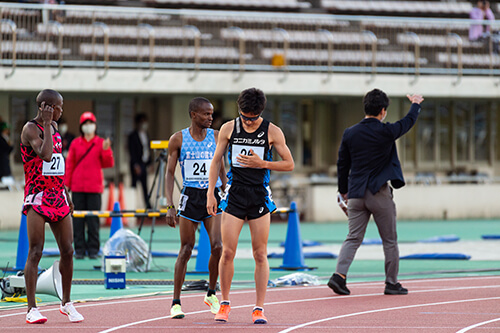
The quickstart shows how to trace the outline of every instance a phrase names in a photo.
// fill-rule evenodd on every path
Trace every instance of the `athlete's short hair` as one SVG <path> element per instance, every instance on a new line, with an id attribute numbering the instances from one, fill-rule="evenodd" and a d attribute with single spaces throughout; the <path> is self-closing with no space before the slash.
<path id="1" fill-rule="evenodd" d="M 54 90 L 50 89 L 44 89 L 37 95 L 36 100 L 38 107 L 41 107 L 42 102 L 45 102 L 46 104 L 53 105 L 60 99 L 62 100 L 62 95 L 58 92 Z"/>
<path id="2" fill-rule="evenodd" d="M 211 102 L 207 99 L 203 97 L 196 97 L 190 101 L 188 109 L 189 110 L 189 114 L 191 117 L 191 112 L 196 112 L 205 104 L 211 104 Z"/>
<path id="3" fill-rule="evenodd" d="M 242 91 L 239 96 L 237 100 L 238 107 L 241 112 L 247 114 L 259 115 L 265 110 L 267 100 L 265 95 L 262 90 L 255 88 L 250 88 Z"/>
<path id="4" fill-rule="evenodd" d="M 383 109 L 387 109 L 389 105 L 390 101 L 387 95 L 381 90 L 377 89 L 373 89 L 365 95 L 363 101 L 364 107 L 364 111 L 366 115 L 374 116 L 378 116 Z"/>

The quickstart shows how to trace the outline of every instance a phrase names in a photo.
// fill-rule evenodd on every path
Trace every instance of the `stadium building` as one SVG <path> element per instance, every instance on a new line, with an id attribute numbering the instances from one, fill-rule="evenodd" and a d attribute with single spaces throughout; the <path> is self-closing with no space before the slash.
<path id="1" fill-rule="evenodd" d="M 22 182 L 23 176 L 19 150 L 19 136 L 22 125 L 36 114 L 35 95 L 44 88 L 57 89 L 64 97 L 64 117 L 73 133 L 78 135 L 78 119 L 83 111 L 93 111 L 97 116 L 99 136 L 112 137 L 116 168 L 104 172 L 108 181 L 124 182 L 131 209 L 142 197 L 129 187 L 130 182 L 126 138 L 133 128 L 134 115 L 143 112 L 149 116 L 151 139 L 167 140 L 171 134 L 189 125 L 188 104 L 193 97 L 202 96 L 212 101 L 216 115 L 214 127 L 237 116 L 236 99 L 241 90 L 256 86 L 266 93 L 269 102 L 263 116 L 282 128 L 297 165 L 292 175 L 273 174 L 273 194 L 278 204 L 284 206 L 296 200 L 307 221 L 328 221 L 345 219 L 335 202 L 337 149 L 344 129 L 363 118 L 362 97 L 370 89 L 379 88 L 387 92 L 391 100 L 386 121 L 396 121 L 408 111 L 407 93 L 421 93 L 425 99 L 419 119 L 414 129 L 397 143 L 408 185 L 395 193 L 399 219 L 436 218 L 491 218 L 500 216 L 500 208 L 495 199 L 500 190 L 500 57 L 495 32 L 500 30 L 500 21 L 477 22 L 467 19 L 475 1 L 428 1 L 246 0 L 153 0 L 131 1 L 104 1 L 67 1 L 63 4 L 41 4 L 30 1 L 0 3 L 1 32 L 0 117 L 11 124 L 11 138 L 16 145 L 11 160 L 16 181 Z M 22 191 L 0 191 L 0 202 L 7 207 L 21 206 Z M 492 38 L 469 40 L 469 28 L 475 25 L 491 26 Z M 0 218 L 0 228 L 9 227 L 10 221 L 17 223 L 19 218 L 16 210 L 12 216 Z M 497 3 L 491 2 L 494 13 L 498 13 Z"/>

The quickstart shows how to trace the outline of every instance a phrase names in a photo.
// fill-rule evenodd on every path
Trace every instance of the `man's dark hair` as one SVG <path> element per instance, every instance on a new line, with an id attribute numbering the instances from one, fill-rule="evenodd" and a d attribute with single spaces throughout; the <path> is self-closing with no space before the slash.
<path id="1" fill-rule="evenodd" d="M 203 105 L 207 103 L 210 104 L 212 103 L 207 99 L 203 97 L 197 97 L 193 99 L 190 101 L 188 109 L 189 110 L 189 114 L 191 117 L 191 112 L 197 112 L 202 106 Z"/>
<path id="2" fill-rule="evenodd" d="M 389 105 L 390 101 L 387 95 L 382 91 L 378 89 L 374 89 L 367 93 L 364 97 L 363 101 L 364 107 L 364 111 L 366 115 L 374 116 L 378 116 L 383 109 L 387 109 Z"/>
<path id="3" fill-rule="evenodd" d="M 247 114 L 260 115 L 265 108 L 267 100 L 264 93 L 260 89 L 254 88 L 248 88 L 250 89 L 243 90 L 240 94 L 237 100 L 237 104 L 241 112 Z"/>
<path id="4" fill-rule="evenodd" d="M 135 115 L 134 121 L 135 125 L 138 125 L 144 121 L 147 121 L 148 118 L 146 114 L 144 113 L 139 113 Z"/>
<path id="5" fill-rule="evenodd" d="M 41 107 L 42 102 L 45 102 L 46 104 L 53 105 L 57 103 L 58 99 L 62 99 L 62 97 L 60 93 L 54 90 L 50 89 L 44 89 L 37 95 L 36 100 L 38 107 Z"/>

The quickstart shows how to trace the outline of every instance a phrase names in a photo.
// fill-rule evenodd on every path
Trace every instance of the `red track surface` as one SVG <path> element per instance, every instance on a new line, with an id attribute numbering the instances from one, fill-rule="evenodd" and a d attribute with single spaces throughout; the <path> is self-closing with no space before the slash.
<path id="1" fill-rule="evenodd" d="M 347 284 L 351 291 L 351 296 L 337 296 L 327 286 L 272 288 L 267 291 L 265 313 L 269 321 L 268 325 L 252 325 L 251 312 L 254 305 L 255 294 L 253 290 L 242 290 L 231 292 L 232 309 L 228 323 L 213 322 L 213 316 L 203 302 L 203 294 L 185 294 L 182 298 L 182 307 L 187 316 L 183 319 L 175 320 L 169 318 L 170 297 L 140 298 L 76 304 L 77 309 L 85 316 L 85 322 L 70 324 L 66 316 L 60 315 L 57 306 L 41 307 L 41 312 L 48 317 L 48 322 L 42 325 L 25 324 L 25 309 L 0 311 L 0 332 L 12 332 L 38 330 L 45 332 L 65 332 L 69 329 L 84 332 L 215 332 L 242 332 L 250 330 L 261 332 L 329 332 L 334 331 L 355 332 L 500 332 L 500 276 L 415 280 L 403 281 L 403 285 L 410 290 L 407 296 L 395 296 L 383 295 L 384 284 L 380 282 Z"/>

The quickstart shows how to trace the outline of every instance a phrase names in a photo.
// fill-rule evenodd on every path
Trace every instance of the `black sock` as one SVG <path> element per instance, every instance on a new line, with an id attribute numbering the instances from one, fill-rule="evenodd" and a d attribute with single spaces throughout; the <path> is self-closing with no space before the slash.
<path id="1" fill-rule="evenodd" d="M 175 304 L 181 305 L 181 303 L 180 299 L 173 299 L 172 304 L 172 306 L 177 305 Z"/>
<path id="2" fill-rule="evenodd" d="M 258 310 L 263 311 L 263 308 L 261 307 L 256 306 L 253 308 L 253 312 L 254 311 Z"/>
<path id="3" fill-rule="evenodd" d="M 222 305 L 230 305 L 230 301 L 229 301 L 224 300 L 219 303 Z"/>
<path id="4" fill-rule="evenodd" d="M 216 290 L 208 289 L 208 291 L 207 296 L 209 297 L 216 294 Z"/>

